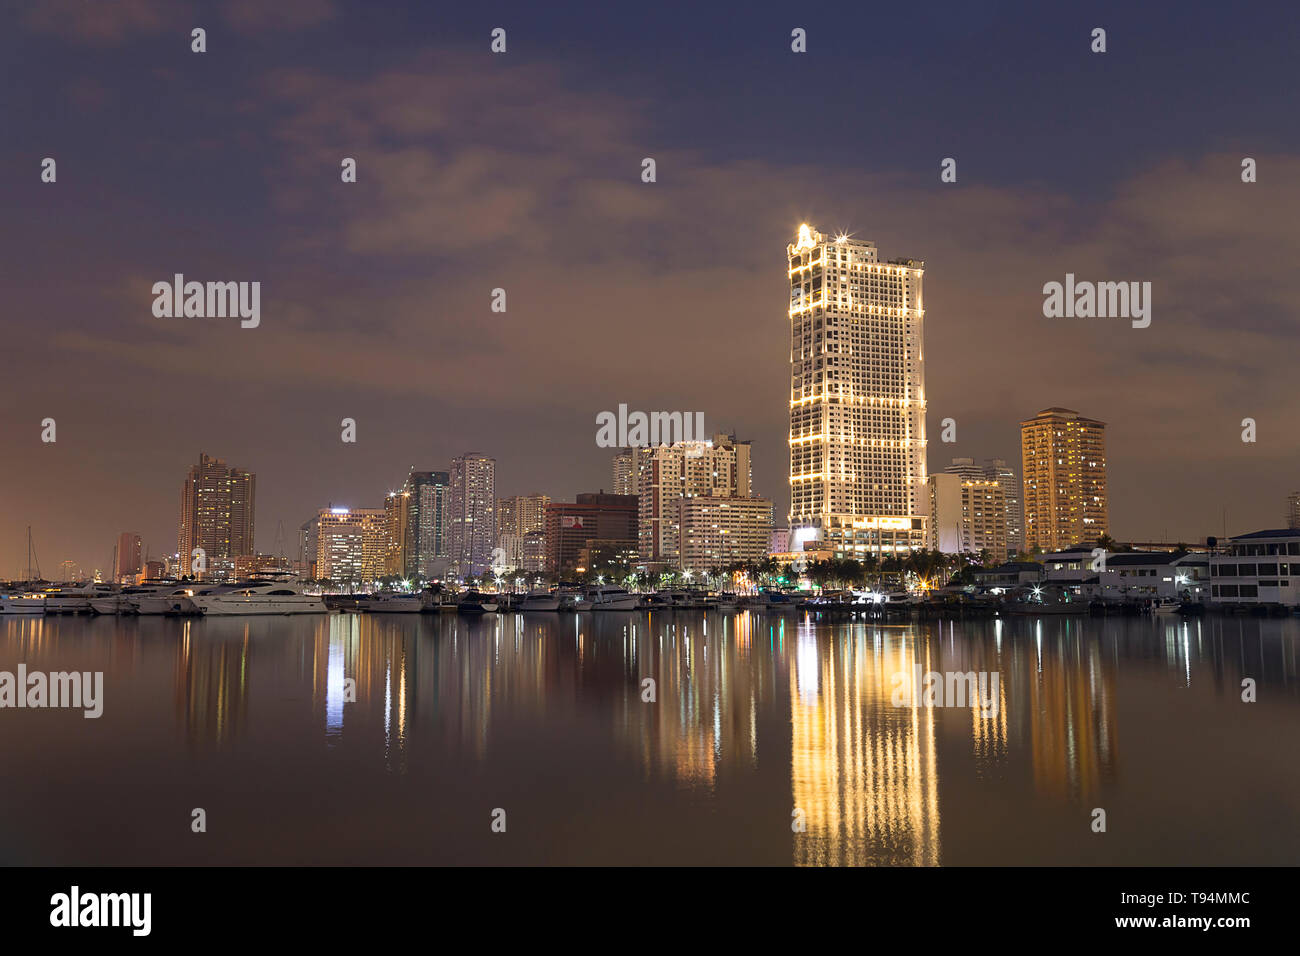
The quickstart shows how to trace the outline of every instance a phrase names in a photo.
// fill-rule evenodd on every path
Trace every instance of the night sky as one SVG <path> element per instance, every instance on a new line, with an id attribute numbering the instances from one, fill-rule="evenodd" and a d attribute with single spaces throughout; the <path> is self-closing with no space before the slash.
<path id="1" fill-rule="evenodd" d="M 297 527 L 322 506 L 378 507 L 411 467 L 441 470 L 465 450 L 496 456 L 500 495 L 541 491 L 560 499 L 610 486 L 609 451 L 595 447 L 596 413 L 618 409 L 704 411 L 707 425 L 754 441 L 755 487 L 786 513 L 789 346 L 785 249 L 800 221 L 877 242 L 882 258 L 925 258 L 929 468 L 939 471 L 954 456 L 1019 458 L 1018 421 L 1057 404 L 1107 422 L 1112 534 L 1121 540 L 1190 540 L 1281 525 L 1286 494 L 1300 487 L 1296 331 L 1300 142 L 1296 113 L 1300 18 L 1280 4 L 738 4 L 715 10 L 675 3 L 586 5 L 276 0 L 49 0 L 5 5 L 0 40 L 0 190 L 3 335 L 0 339 L 0 577 L 18 573 L 31 523 L 46 576 L 64 559 L 107 570 L 117 532 L 140 531 L 154 556 L 175 550 L 180 482 L 201 451 L 257 473 L 257 547 L 271 552 L 280 520 L 291 550 Z M 179 273 L 198 281 L 261 281 L 261 327 L 241 330 L 238 319 L 153 317 L 151 285 Z M 1153 321 L 1044 318 L 1042 286 L 1070 272 L 1082 279 L 1153 283 Z M 358 160 L 358 183 L 340 182 L 342 158 Z M 489 52 L 492 28 L 507 29 L 507 53 Z M 808 53 L 790 52 L 792 28 L 807 29 Z M 957 159 L 958 182 L 940 183 L 942 158 Z M 1242 184 L 1241 159 L 1256 158 L 1259 182 Z M 1108 53 L 1092 54 L 1090 31 L 1106 28 Z M 189 51 L 194 26 L 207 29 L 207 53 Z M 40 182 L 42 158 L 57 159 L 57 183 Z M 641 158 L 656 159 L 658 182 L 641 183 Z M 955 418 L 958 442 L 940 443 L 940 421 Z M 494 287 L 507 289 L 508 312 L 489 311 Z M 357 420 L 357 444 L 340 441 L 342 418 Z M 1240 441 L 1244 417 L 1257 419 L 1258 442 Z M 57 442 L 40 442 L 45 417 L 57 420 Z"/>

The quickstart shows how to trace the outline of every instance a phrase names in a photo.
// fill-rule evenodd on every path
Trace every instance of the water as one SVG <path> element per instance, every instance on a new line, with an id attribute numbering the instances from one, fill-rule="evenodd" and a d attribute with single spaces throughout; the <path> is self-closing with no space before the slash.
<path id="1" fill-rule="evenodd" d="M 0 669 L 104 671 L 104 713 L 97 721 L 68 710 L 0 710 L 0 864 L 746 864 L 783 865 L 1155 864 L 1294 864 L 1300 857 L 1300 764 L 1295 757 L 1300 718 L 1297 619 L 1023 619 L 888 625 L 810 622 L 793 614 L 672 612 L 482 616 L 349 615 L 192 620 L 156 618 L 0 618 Z M 986 719 L 975 707 L 895 707 L 893 674 L 923 670 L 998 672 L 998 711 Z M 1242 677 L 1257 681 L 1258 703 L 1241 702 Z M 191 833 L 192 809 L 206 810 L 207 833 Z M 1093 808 L 1106 810 L 1107 833 L 1092 833 Z M 645 677 L 656 680 L 656 702 L 641 701 Z M 491 832 L 495 809 L 505 810 L 506 833 Z M 791 832 L 797 807 L 807 832 Z"/>

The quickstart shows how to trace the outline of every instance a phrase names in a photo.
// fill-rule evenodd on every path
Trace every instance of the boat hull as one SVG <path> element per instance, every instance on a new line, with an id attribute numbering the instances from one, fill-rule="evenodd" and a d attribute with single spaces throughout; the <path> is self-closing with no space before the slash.
<path id="1" fill-rule="evenodd" d="M 560 599 L 557 597 L 553 598 L 526 598 L 518 609 L 524 612 L 551 612 L 558 611 L 560 606 Z"/>
<path id="2" fill-rule="evenodd" d="M 321 599 L 299 601 L 253 601 L 233 599 L 221 600 L 199 597 L 186 599 L 186 603 L 193 605 L 204 617 L 311 614 L 324 614 L 329 612 Z"/>
<path id="3" fill-rule="evenodd" d="M 44 598 L 26 598 L 18 597 L 0 599 L 0 614 L 27 615 L 43 615 L 46 611 Z"/>

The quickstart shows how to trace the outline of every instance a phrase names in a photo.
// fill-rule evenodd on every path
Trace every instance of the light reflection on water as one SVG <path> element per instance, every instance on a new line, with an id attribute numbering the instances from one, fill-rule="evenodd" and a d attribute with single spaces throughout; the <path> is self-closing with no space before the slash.
<path id="1" fill-rule="evenodd" d="M 336 614 L 322 617 L 179 620 L 156 618 L 0 618 L 0 670 L 103 670 L 105 717 L 91 722 L 69 712 L 0 709 L 0 747 L 5 755 L 0 862 L 379 862 L 738 863 L 820 865 L 1294 863 L 1300 776 L 1290 756 L 1300 725 L 1299 627 L 1295 619 L 1025 619 L 878 624 L 738 613 L 658 612 L 650 614 L 430 616 Z M 996 707 L 895 705 L 898 679 L 931 671 L 997 673 Z M 160 828 L 161 817 L 201 804 L 228 826 L 202 849 Z M 484 821 L 491 808 L 507 805 L 513 816 L 508 836 L 492 841 Z M 1106 807 L 1110 832 L 1091 833 L 1090 812 Z M 1259 703 L 1241 702 L 1242 677 L 1257 681 Z M 67 820 L 91 816 L 76 840 L 66 839 Z"/>

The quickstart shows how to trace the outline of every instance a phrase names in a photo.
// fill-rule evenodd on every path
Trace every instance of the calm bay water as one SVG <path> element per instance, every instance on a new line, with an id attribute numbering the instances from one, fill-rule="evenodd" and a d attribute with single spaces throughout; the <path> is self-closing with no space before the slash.
<path id="1" fill-rule="evenodd" d="M 741 613 L 673 612 L 483 616 L 349 615 L 191 620 L 156 618 L 0 618 L 0 670 L 104 671 L 104 716 L 89 721 L 78 711 L 0 709 L 0 864 L 759 864 L 763 865 L 1286 864 L 1300 863 L 1300 688 L 1297 619 L 1023 619 L 884 625 Z M 925 670 L 998 672 L 999 710 L 987 719 L 974 707 L 894 707 L 895 673 Z M 1257 681 L 1258 703 L 1241 703 L 1242 677 Z M 191 809 L 207 810 L 207 833 L 191 833 Z M 1091 832 L 1092 809 L 1107 812 L 1107 833 Z M 506 811 L 506 833 L 490 830 L 495 808 Z M 645 677 L 656 680 L 656 702 L 641 701 Z M 794 808 L 801 810 L 807 832 L 791 830 Z M 356 680 L 356 702 L 345 701 L 346 678 Z"/>

